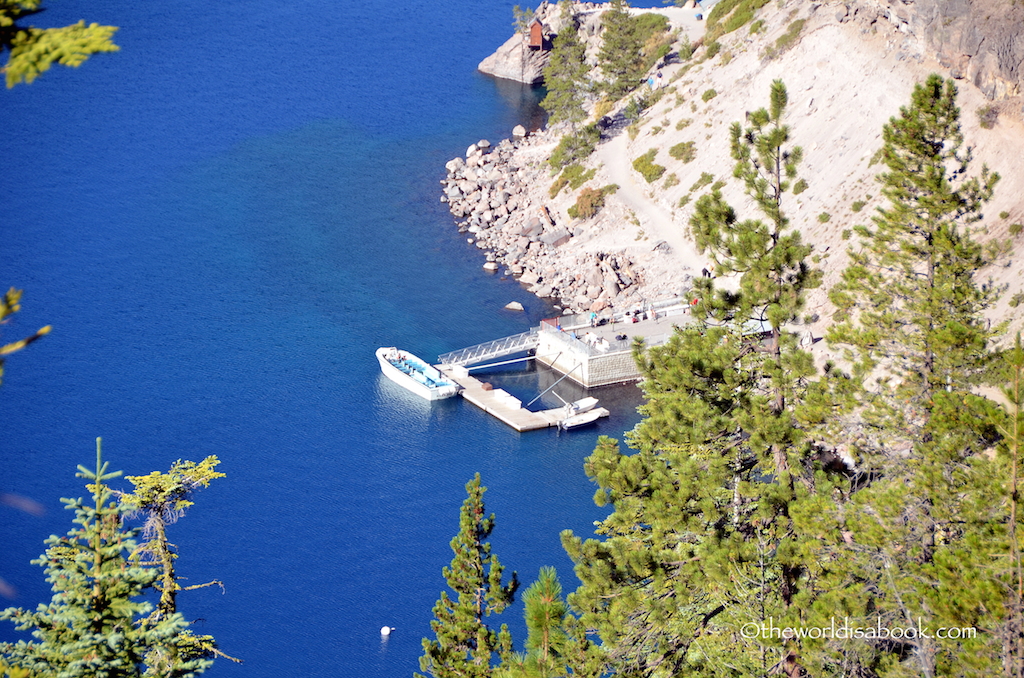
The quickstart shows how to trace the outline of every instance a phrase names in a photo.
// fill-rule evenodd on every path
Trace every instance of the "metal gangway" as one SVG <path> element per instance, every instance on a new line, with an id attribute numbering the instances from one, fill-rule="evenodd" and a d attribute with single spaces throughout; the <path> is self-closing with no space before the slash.
<path id="1" fill-rule="evenodd" d="M 464 366 L 537 348 L 539 342 L 538 338 L 539 328 L 535 327 L 526 332 L 495 340 L 440 355 L 439 362 L 444 365 L 459 365 Z"/>

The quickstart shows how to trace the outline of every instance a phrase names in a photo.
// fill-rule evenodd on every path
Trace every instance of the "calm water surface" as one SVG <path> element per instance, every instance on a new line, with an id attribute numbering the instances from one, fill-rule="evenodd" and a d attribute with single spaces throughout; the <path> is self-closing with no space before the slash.
<path id="1" fill-rule="evenodd" d="M 5 194 L 0 207 L 0 283 L 25 289 L 24 310 L 3 331 L 7 341 L 50 323 L 54 333 L 8 361 L 0 398 L 4 412 L 0 490 L 30 496 L 48 508 L 41 518 L 0 507 L 1 576 L 19 589 L 13 604 L 30 607 L 50 597 L 41 569 L 30 564 L 48 535 L 71 528 L 58 497 L 84 495 L 74 466 L 91 462 L 97 435 L 113 467 L 135 475 L 216 453 L 227 476 L 201 493 L 193 510 L 173 529 L 187 583 L 221 579 L 226 586 L 181 595 L 182 612 L 245 664 L 217 663 L 208 676 L 408 676 L 414 671 L 448 561 L 466 481 L 480 471 L 498 524 L 492 542 L 503 563 L 529 584 L 543 564 L 557 565 L 567 590 L 577 585 L 557 536 L 566 527 L 586 535 L 600 516 L 581 465 L 600 433 L 618 437 L 637 421 L 635 388 L 597 391 L 614 415 L 586 432 L 518 434 L 459 399 L 428 405 L 381 378 L 372 353 L 380 345 L 399 345 L 426 357 L 526 329 L 553 312 L 514 282 L 485 275 L 479 252 L 467 245 L 437 197 L 444 162 L 481 137 L 499 141 L 515 124 L 536 119 L 536 92 L 478 75 L 474 66 L 510 35 L 511 6 L 479 0 L 453 5 L 426 1 L 338 3 L 125 3 L 65 0 L 39 16 L 39 25 L 63 25 L 80 19 L 118 25 L 119 54 L 96 56 L 76 71 L 61 68 L 3 95 Z M 552 382 L 550 373 L 521 370 L 498 377 L 509 390 L 531 398 Z M 525 634 L 519 605 L 504 616 L 521 647 Z M 527 306 L 525 315 L 502 310 L 513 299 Z M 377 632 L 384 623 L 398 628 L 387 642 Z M 567 399 L 581 394 L 567 384 L 558 390 Z"/>

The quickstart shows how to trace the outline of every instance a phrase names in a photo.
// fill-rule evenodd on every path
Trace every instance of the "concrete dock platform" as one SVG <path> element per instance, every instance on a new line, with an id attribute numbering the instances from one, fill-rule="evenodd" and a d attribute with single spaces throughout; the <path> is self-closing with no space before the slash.
<path id="1" fill-rule="evenodd" d="M 559 421 L 566 416 L 566 409 L 562 407 L 534 412 L 524 408 L 521 401 L 502 389 L 486 389 L 483 382 L 470 375 L 465 367 L 444 364 L 435 366 L 448 378 L 459 384 L 463 388 L 461 395 L 468 401 L 520 432 L 540 429 L 558 425 Z M 604 412 L 603 416 L 608 416 L 608 410 L 601 408 Z"/>

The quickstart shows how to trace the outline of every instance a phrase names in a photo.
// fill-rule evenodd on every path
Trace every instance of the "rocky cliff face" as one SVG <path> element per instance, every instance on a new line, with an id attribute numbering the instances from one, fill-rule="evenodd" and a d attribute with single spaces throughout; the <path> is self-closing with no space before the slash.
<path id="1" fill-rule="evenodd" d="M 988 99 L 997 101 L 1017 98 L 1024 94 L 1024 5 L 1006 0 L 868 0 L 862 3 L 847 3 L 839 9 L 844 18 L 858 18 L 870 22 L 885 18 L 907 36 L 907 47 L 913 52 L 937 60 L 954 78 L 968 81 L 979 89 Z M 1018 102 L 1010 107 L 1019 115 L 1023 112 Z"/>
<path id="2" fill-rule="evenodd" d="M 538 84 L 543 81 L 543 71 L 548 62 L 549 51 L 541 49 L 531 49 L 525 36 L 517 32 L 494 53 L 483 60 L 477 69 L 486 74 L 531 85 Z"/>
<path id="3" fill-rule="evenodd" d="M 483 60 L 478 67 L 481 72 L 497 77 L 534 85 L 543 83 L 543 70 L 548 64 L 551 39 L 563 29 L 561 9 L 555 4 L 550 4 L 545 1 L 535 10 L 535 16 L 544 24 L 546 37 L 544 49 L 530 49 L 527 37 L 517 32 L 494 53 Z M 577 2 L 574 7 L 583 39 L 588 45 L 588 53 L 595 53 L 601 42 L 598 37 L 600 30 L 600 14 L 608 7 L 602 4 Z M 596 65 L 596 57 L 591 57 L 592 63 Z"/>

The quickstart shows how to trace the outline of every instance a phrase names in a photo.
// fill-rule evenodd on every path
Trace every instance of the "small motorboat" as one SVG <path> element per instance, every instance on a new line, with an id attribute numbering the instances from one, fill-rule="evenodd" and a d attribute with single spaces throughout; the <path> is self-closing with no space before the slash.
<path id="1" fill-rule="evenodd" d="M 438 400 L 455 396 L 460 390 L 458 384 L 448 379 L 437 369 L 409 352 L 400 350 L 394 347 L 380 347 L 375 353 L 384 375 L 399 385 L 428 400 Z"/>
<path id="2" fill-rule="evenodd" d="M 570 430 L 582 427 L 593 423 L 603 416 L 608 416 L 609 412 L 602 407 L 597 409 L 592 409 L 567 416 L 559 421 L 558 425 L 561 430 Z"/>
<path id="3" fill-rule="evenodd" d="M 566 405 L 567 413 L 571 415 L 586 412 L 591 410 L 596 406 L 599 401 L 596 397 L 585 397 Z"/>

